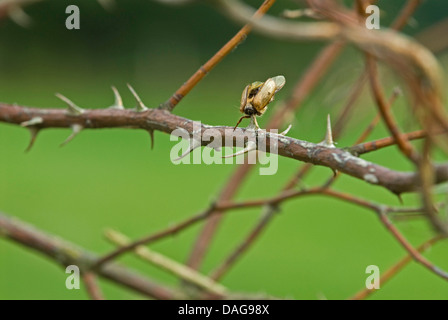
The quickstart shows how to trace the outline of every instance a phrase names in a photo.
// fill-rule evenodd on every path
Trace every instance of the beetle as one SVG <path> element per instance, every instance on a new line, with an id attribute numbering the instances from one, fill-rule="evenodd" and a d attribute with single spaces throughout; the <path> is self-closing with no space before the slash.
<path id="1" fill-rule="evenodd" d="M 280 75 L 268 79 L 264 82 L 257 81 L 247 85 L 243 91 L 241 98 L 240 108 L 240 112 L 244 114 L 239 120 L 234 128 L 234 131 L 243 119 L 248 118 L 252 118 L 255 125 L 257 129 L 260 129 L 256 120 L 256 116 L 260 116 L 267 110 L 267 106 L 270 102 L 274 100 L 275 93 L 279 91 L 284 86 L 286 81 L 284 75 Z"/>

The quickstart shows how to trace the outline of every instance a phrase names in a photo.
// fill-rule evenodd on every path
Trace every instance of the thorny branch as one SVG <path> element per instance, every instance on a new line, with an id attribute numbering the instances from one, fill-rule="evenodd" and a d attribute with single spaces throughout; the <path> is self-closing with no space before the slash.
<path id="1" fill-rule="evenodd" d="M 223 137 L 221 147 L 235 147 L 237 140 L 257 138 L 269 150 L 272 140 L 278 140 L 278 155 L 297 160 L 327 167 L 365 181 L 371 184 L 381 186 L 397 194 L 416 191 L 418 187 L 418 175 L 413 172 L 404 172 L 392 170 L 377 164 L 361 159 L 342 149 L 292 138 L 273 133 L 239 128 L 234 131 L 232 127 L 201 125 L 199 131 L 195 132 L 195 122 L 160 109 L 149 109 L 144 111 L 112 109 L 96 109 L 92 110 L 76 109 L 46 109 L 28 108 L 14 105 L 0 104 L 0 121 L 25 126 L 31 126 L 38 130 L 49 128 L 73 128 L 76 132 L 80 132 L 79 128 L 88 129 L 113 128 L 126 128 L 141 129 L 149 131 L 156 130 L 167 133 L 171 133 L 177 129 L 184 129 L 191 137 L 202 137 L 206 130 L 213 130 Z M 441 183 L 448 180 L 448 163 L 436 165 L 435 183 Z M 200 141 L 202 146 L 208 146 L 210 143 L 209 139 L 205 138 Z"/>
<path id="2" fill-rule="evenodd" d="M 238 0 L 213 0 L 222 11 L 245 26 L 163 104 L 158 108 L 152 109 L 145 106 L 134 89 L 128 86 L 138 103 L 135 109 L 125 109 L 118 90 L 113 87 L 116 102 L 111 108 L 90 110 L 81 108 L 64 96 L 57 94 L 67 105 L 67 109 L 39 109 L 0 103 L 0 121 L 21 126 L 30 129 L 31 139 L 27 150 L 31 149 L 40 130 L 52 128 L 71 128 L 72 133 L 62 145 L 67 144 L 85 129 L 116 128 L 142 129 L 149 132 L 152 138 L 155 130 L 170 134 L 176 129 L 181 129 L 200 146 L 210 147 L 205 132 L 213 131 L 228 139 L 222 139 L 222 147 L 234 147 L 238 140 L 255 138 L 265 143 L 269 152 L 272 138 L 278 141 L 278 155 L 306 163 L 291 178 L 277 195 L 269 198 L 236 202 L 232 200 L 254 166 L 246 163 L 238 167 L 215 202 L 207 209 L 171 227 L 133 241 L 115 233 L 111 238 L 119 247 L 101 258 L 71 244 L 58 240 L 0 213 L 0 233 L 10 239 L 44 253 L 64 266 L 73 263 L 81 266 L 86 287 L 92 299 L 104 299 L 96 281 L 96 275 L 102 276 L 148 296 L 159 299 L 185 298 L 185 292 L 158 284 L 112 262 L 116 257 L 133 250 L 144 259 L 172 273 L 212 295 L 203 297 L 229 297 L 228 290 L 216 282 L 224 275 L 259 236 L 285 201 L 309 195 L 327 196 L 348 202 L 375 212 L 384 226 L 410 255 L 384 274 L 386 280 L 398 272 L 411 258 L 447 281 L 448 275 L 420 254 L 424 247 L 414 248 L 391 222 L 389 214 L 407 212 L 427 215 L 439 232 L 446 233 L 448 227 L 439 217 L 432 196 L 432 185 L 448 181 L 448 162 L 435 164 L 431 158 L 431 152 L 437 145 L 446 150 L 446 140 L 436 138 L 447 134 L 448 120 L 442 104 L 442 72 L 435 57 L 423 46 L 396 31 L 402 28 L 420 4 L 420 0 L 409 0 L 389 30 L 369 31 L 362 26 L 363 9 L 370 1 L 356 1 L 355 10 L 349 10 L 332 1 L 324 0 L 308 0 L 307 16 L 321 20 L 317 22 L 297 22 L 264 15 L 276 0 L 266 0 L 257 11 Z M 267 36 L 295 41 L 332 41 L 321 52 L 294 89 L 291 97 L 281 104 L 269 123 L 267 132 L 221 126 L 214 127 L 203 124 L 198 128 L 192 120 L 170 113 L 179 102 L 199 81 L 248 35 L 252 29 Z M 365 53 L 366 67 L 355 86 L 333 129 L 329 126 L 323 143 L 314 143 L 276 134 L 269 131 L 284 126 L 322 78 L 347 43 L 352 43 Z M 207 277 L 196 272 L 225 212 L 252 207 L 263 207 L 259 221 L 237 247 Z M 389 101 L 385 98 L 376 61 L 381 61 L 398 71 L 412 94 L 415 113 L 422 129 L 403 133 L 389 108 L 396 97 L 396 91 Z M 386 189 L 398 195 L 408 192 L 421 193 L 423 207 L 412 208 L 387 206 L 334 190 L 330 187 L 342 173 Z M 349 117 L 368 79 L 379 113 L 352 146 L 337 149 L 332 143 L 346 129 Z M 181 231 L 201 221 L 206 221 L 204 229 L 198 237 L 186 266 L 141 246 L 149 244 Z M 359 158 L 363 154 L 394 145 L 415 164 L 416 170 L 412 172 L 397 171 Z M 336 174 L 320 186 L 296 190 L 297 183 L 311 170 L 313 164 L 330 168 Z M 7 14 L 14 19 L 12 13 L 22 15 L 16 22 L 25 24 L 22 6 L 39 0 L 7 0 L 0 4 L 0 19 Z M 381 118 L 392 136 L 364 143 Z M 168 4 L 186 4 L 192 0 L 158 0 Z M 410 142 L 417 139 L 423 140 L 424 150 L 419 150 Z M 431 244 L 447 236 L 439 234 L 425 245 Z M 353 298 L 364 298 L 372 292 L 362 291 Z"/>

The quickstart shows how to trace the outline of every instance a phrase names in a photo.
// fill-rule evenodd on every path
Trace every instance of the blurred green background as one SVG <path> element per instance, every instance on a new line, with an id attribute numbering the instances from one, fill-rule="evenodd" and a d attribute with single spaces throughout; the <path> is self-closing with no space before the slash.
<path id="1" fill-rule="evenodd" d="M 133 85 L 147 106 L 155 107 L 166 100 L 189 76 L 240 29 L 211 6 L 203 3 L 180 7 L 169 7 L 150 1 L 117 0 L 117 8 L 109 13 L 92 0 L 74 1 L 57 0 L 44 2 L 25 8 L 35 23 L 29 28 L 22 28 L 7 19 L 0 23 L 0 98 L 3 102 L 46 108 L 63 108 L 64 104 L 53 96 L 59 91 L 84 108 L 104 108 L 114 103 L 110 85 L 116 85 L 121 92 L 127 108 L 134 107 L 134 100 L 125 87 L 128 82 Z M 142 131 L 121 129 L 84 132 L 64 148 L 58 146 L 70 134 L 69 130 L 45 130 L 39 137 L 33 150 L 25 155 L 29 133 L 22 128 L 0 123 L 0 210 L 95 252 L 104 253 L 114 248 L 101 236 L 105 227 L 113 227 L 134 238 L 165 228 L 202 210 L 216 197 L 237 165 L 173 165 L 168 157 L 174 144 L 167 135 L 157 132 L 155 149 L 151 151 L 148 134 Z M 374 264 L 384 271 L 406 254 L 371 212 L 330 198 L 308 197 L 284 203 L 281 212 L 251 249 L 223 279 L 224 285 L 237 292 L 266 292 L 275 296 L 299 299 L 345 299 L 364 287 L 366 266 Z M 319 43 L 286 43 L 252 34 L 204 79 L 175 109 L 174 113 L 212 125 L 234 125 L 240 116 L 238 108 L 241 91 L 247 83 L 280 74 L 286 75 L 287 83 L 275 100 L 285 99 L 323 45 Z M 66 290 L 64 269 L 39 254 L 0 238 L 0 299 L 87 299 L 85 290 Z M 336 117 L 363 67 L 362 55 L 348 46 L 325 78 L 296 114 L 290 136 L 315 142 L 322 140 L 327 112 Z M 448 295 L 447 283 L 417 264 L 412 263 L 370 298 L 375 299 L 446 299 Z M 260 216 L 260 209 L 231 212 L 224 218 L 201 270 L 206 273 L 219 264 L 243 238 Z M 237 196 L 239 200 L 265 197 L 276 194 L 301 164 L 289 159 L 280 159 L 278 173 L 272 176 L 260 176 L 255 169 Z M 178 261 L 186 261 L 200 225 L 155 244 L 152 248 Z M 350 145 L 376 112 L 367 90 L 359 102 L 345 135 L 337 143 L 341 147 Z M 445 1 L 425 1 L 404 32 L 414 34 L 446 16 L 448 5 Z M 398 199 L 388 192 L 348 177 L 343 177 L 335 185 L 336 189 L 397 206 Z M 413 169 L 393 147 L 365 156 L 369 160 L 400 170 Z M 118 260 L 155 279 L 176 286 L 179 280 L 129 255 Z M 415 246 L 432 235 L 426 221 L 398 222 L 401 230 Z M 65 28 L 65 7 L 70 4 L 77 4 L 81 11 L 81 29 L 70 31 Z M 140 296 L 101 279 L 101 286 L 108 299 L 132 299 Z M 378 1 L 382 12 L 381 24 L 386 27 L 406 1 Z M 447 243 L 440 243 L 427 253 L 427 257 L 444 269 L 448 269 Z M 393 108 L 407 130 L 415 127 L 406 118 L 409 109 L 406 98 L 400 98 Z M 323 182 L 332 172 L 325 168 L 316 168 L 304 183 L 310 186 Z M 294 1 L 278 1 L 271 11 L 276 15 L 286 8 L 297 8 Z M 400 83 L 391 72 L 384 71 L 387 93 Z M 405 205 L 418 204 L 415 195 L 404 195 Z M 380 125 L 371 138 L 387 136 L 385 129 Z M 261 127 L 273 113 L 274 102 L 264 117 L 259 120 Z M 446 55 L 440 54 L 439 59 L 445 65 Z M 255 6 L 262 1 L 247 1 Z"/>

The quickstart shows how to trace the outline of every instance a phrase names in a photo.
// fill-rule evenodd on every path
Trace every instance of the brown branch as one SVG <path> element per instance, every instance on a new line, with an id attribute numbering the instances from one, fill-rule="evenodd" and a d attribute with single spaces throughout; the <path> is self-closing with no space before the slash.
<path id="1" fill-rule="evenodd" d="M 332 64 L 345 45 L 341 42 L 337 41 L 325 47 L 319 54 L 307 70 L 295 87 L 292 94 L 284 103 L 280 103 L 281 108 L 277 111 L 267 125 L 268 128 L 276 128 L 280 126 L 285 122 L 290 120 L 294 113 L 301 106 L 304 99 L 308 96 L 319 81 Z M 199 237 L 198 242 L 198 247 L 193 252 L 205 252 L 206 244 L 213 234 L 218 222 L 221 217 L 220 215 L 213 216 L 213 228 L 209 228 L 208 223 L 206 227 L 207 233 Z M 193 258 L 193 255 L 191 261 L 197 261 L 203 257 L 199 254 L 195 254 Z M 257 224 L 255 227 L 254 232 L 258 234 L 261 233 L 261 226 Z M 261 216 L 260 223 L 267 226 L 268 220 Z M 255 239 L 251 234 L 247 237 L 250 239 L 244 241 L 249 243 Z M 249 169 L 249 165 L 243 167 L 245 171 Z M 246 249 L 249 245 L 244 245 Z M 244 250 L 243 248 L 240 252 L 241 254 Z"/>
<path id="2" fill-rule="evenodd" d="M 383 90 L 379 78 L 375 59 L 370 54 L 366 54 L 366 63 L 368 70 L 369 78 L 373 95 L 375 99 L 380 113 L 389 131 L 396 142 L 397 145 L 401 152 L 414 163 L 418 163 L 420 157 L 417 152 L 401 132 L 398 125 L 395 120 L 393 115 L 391 111 L 390 105 L 384 95 Z"/>
<path id="3" fill-rule="evenodd" d="M 202 274 L 159 253 L 142 246 L 137 246 L 134 250 L 135 254 L 142 259 L 184 280 L 186 280 L 196 285 L 200 288 L 211 294 L 216 298 L 223 298 L 229 295 L 229 290 L 222 285 L 203 275 Z M 130 242 L 128 237 L 115 230 L 108 230 L 105 234 L 108 240 L 119 246 L 127 246 Z"/>
<path id="4" fill-rule="evenodd" d="M 291 194 L 291 198 L 301 195 L 325 195 L 364 207 L 378 213 L 381 221 L 393 235 L 403 246 L 409 253 L 412 258 L 424 266 L 432 272 L 441 277 L 448 280 L 448 274 L 437 267 L 427 260 L 415 249 L 412 246 L 396 228 L 395 228 L 387 217 L 387 213 L 396 212 L 404 213 L 413 212 L 421 212 L 423 208 L 413 208 L 393 207 L 387 206 L 352 196 L 352 195 L 336 191 L 326 188 L 316 188 L 306 191 L 299 191 Z M 213 279 L 220 279 L 222 276 L 242 253 L 249 246 L 253 243 L 254 238 L 259 234 L 271 217 L 273 211 L 267 211 L 264 217 L 266 220 L 260 220 L 256 227 L 249 235 L 241 245 L 237 247 L 235 251 L 217 268 L 210 274 Z M 266 208 L 274 208 L 272 205 Z M 275 203 L 277 204 L 282 201 L 276 201 Z"/>
<path id="5" fill-rule="evenodd" d="M 39 230 L 16 219 L 0 213 L 0 235 L 41 253 L 52 259 L 64 267 L 71 265 L 76 265 L 80 268 L 81 272 L 90 272 L 90 267 L 98 258 L 96 255 L 61 239 L 53 236 L 48 235 Z M 174 299 L 185 298 L 185 295 L 178 291 L 161 285 L 153 281 L 146 278 L 132 270 L 121 266 L 115 263 L 111 263 L 104 267 L 97 270 L 96 274 L 111 281 L 149 297 L 157 299 Z"/>
<path id="6" fill-rule="evenodd" d="M 381 149 L 387 147 L 391 146 L 396 144 L 396 140 L 392 137 L 383 138 L 363 143 L 358 144 L 348 148 L 348 151 L 356 155 L 360 155 Z M 403 134 L 408 141 L 420 139 L 427 137 L 427 133 L 422 130 L 419 130 Z"/>
<path id="7" fill-rule="evenodd" d="M 387 216 L 387 212 L 383 210 L 379 212 L 379 216 L 380 220 L 396 239 L 410 255 L 414 260 L 425 267 L 429 270 L 445 280 L 448 280 L 448 273 L 442 270 L 423 257 L 418 250 L 414 248 L 400 232 L 392 223 Z"/>

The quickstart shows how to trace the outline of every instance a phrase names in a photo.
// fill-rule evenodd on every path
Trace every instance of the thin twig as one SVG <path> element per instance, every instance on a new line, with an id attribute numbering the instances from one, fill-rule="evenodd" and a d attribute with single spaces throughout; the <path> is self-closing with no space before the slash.
<path id="1" fill-rule="evenodd" d="M 251 31 L 251 25 L 249 22 L 211 58 L 192 75 L 172 96 L 169 100 L 162 105 L 161 107 L 171 112 L 183 98 L 190 92 L 192 88 L 226 56 L 244 40 Z M 254 14 L 252 18 L 254 19 L 258 19 L 264 15 L 270 8 L 274 4 L 276 0 L 265 0 L 259 8 Z"/>

